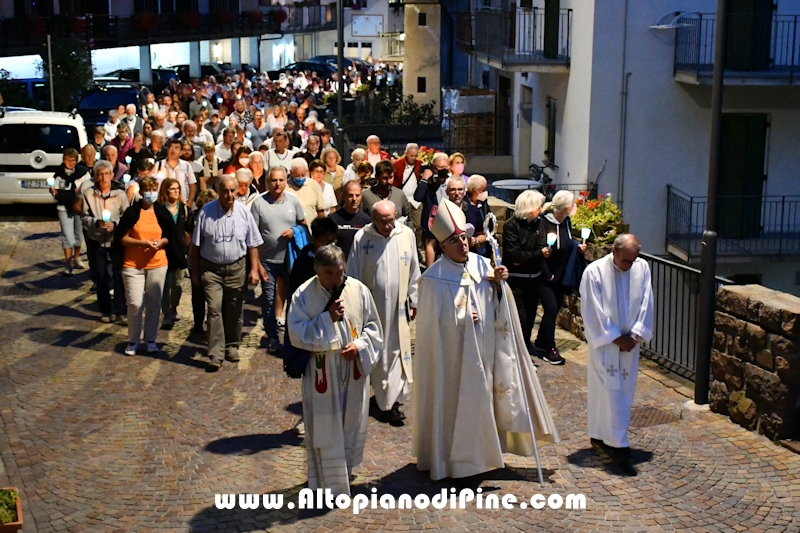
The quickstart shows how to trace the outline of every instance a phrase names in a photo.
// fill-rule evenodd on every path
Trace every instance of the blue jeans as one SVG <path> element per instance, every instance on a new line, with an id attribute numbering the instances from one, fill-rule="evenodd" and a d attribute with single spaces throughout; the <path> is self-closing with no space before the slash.
<path id="1" fill-rule="evenodd" d="M 261 264 L 267 270 L 268 278 L 266 282 L 262 280 L 262 318 L 265 332 L 269 338 L 278 338 L 278 328 L 275 314 L 276 280 L 277 277 L 284 277 L 285 267 L 284 263 L 274 263 L 262 260 Z"/>

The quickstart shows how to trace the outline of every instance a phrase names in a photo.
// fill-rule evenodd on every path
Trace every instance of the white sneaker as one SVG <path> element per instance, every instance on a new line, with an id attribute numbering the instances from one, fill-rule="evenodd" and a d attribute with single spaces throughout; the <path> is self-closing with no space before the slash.
<path id="1" fill-rule="evenodd" d="M 114 295 L 114 289 L 110 289 L 109 292 L 110 297 L 113 297 Z"/>
<path id="2" fill-rule="evenodd" d="M 81 257 L 74 256 L 72 262 L 72 266 L 75 268 L 80 269 L 82 270 L 86 268 L 85 265 L 80 258 Z"/>
<path id="3" fill-rule="evenodd" d="M 126 356 L 131 356 L 135 355 L 139 347 L 139 343 L 138 342 L 136 343 L 129 343 L 127 347 L 124 352 Z"/>
<path id="4" fill-rule="evenodd" d="M 299 422 L 292 430 L 295 435 L 302 438 L 305 436 L 305 428 L 303 419 L 302 418 Z"/>
<path id="5" fill-rule="evenodd" d="M 62 274 L 63 275 L 69 277 L 69 276 L 73 276 L 73 268 L 71 264 L 69 266 L 68 264 Z"/>
<path id="6" fill-rule="evenodd" d="M 149 341 L 147 342 L 146 343 L 147 349 L 147 353 L 157 353 L 160 351 L 155 341 Z"/>

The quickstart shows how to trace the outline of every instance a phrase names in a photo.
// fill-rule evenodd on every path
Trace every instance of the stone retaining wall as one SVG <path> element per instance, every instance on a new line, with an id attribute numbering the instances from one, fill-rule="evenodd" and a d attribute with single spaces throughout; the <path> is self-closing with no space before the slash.
<path id="1" fill-rule="evenodd" d="M 715 319 L 714 344 L 711 361 L 713 379 L 710 396 L 711 411 L 730 416 L 731 420 L 748 429 L 757 431 L 773 440 L 796 437 L 800 434 L 800 337 L 800 298 L 756 285 L 722 287 L 718 292 Z"/>

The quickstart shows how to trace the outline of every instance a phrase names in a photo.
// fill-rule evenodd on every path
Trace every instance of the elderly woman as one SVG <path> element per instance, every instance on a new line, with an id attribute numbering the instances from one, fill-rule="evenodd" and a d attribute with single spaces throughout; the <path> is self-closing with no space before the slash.
<path id="1" fill-rule="evenodd" d="M 121 122 L 118 126 L 116 131 L 117 135 L 109 144 L 117 149 L 119 159 L 127 162 L 126 158 L 128 153 L 133 147 L 133 140 L 130 136 L 130 128 L 125 122 Z"/>
<path id="2" fill-rule="evenodd" d="M 234 105 L 235 110 L 232 116 L 235 116 L 240 124 L 244 127 L 248 124 L 252 123 L 254 119 L 252 114 L 246 107 L 246 102 L 241 99 L 237 99 Z"/>
<path id="3" fill-rule="evenodd" d="M 317 135 L 310 135 L 306 141 L 305 150 L 298 155 L 302 156 L 309 164 L 315 160 L 321 160 L 322 151 L 321 150 L 321 138 Z"/>
<path id="4" fill-rule="evenodd" d="M 357 169 L 359 165 L 365 161 L 366 157 L 366 151 L 361 148 L 356 148 L 351 154 L 351 162 L 344 171 L 343 178 L 343 184 L 353 180 L 358 180 L 359 178 Z"/>
<path id="5" fill-rule="evenodd" d="M 325 167 L 325 174 L 324 181 L 332 185 L 337 201 L 341 198 L 342 189 L 344 174 L 344 168 L 340 166 L 341 156 L 335 148 L 326 148 L 322 151 L 321 160 Z"/>
<path id="6" fill-rule="evenodd" d="M 236 201 L 242 202 L 249 208 L 252 204 L 252 203 L 260 194 L 253 183 L 253 172 L 248 168 L 239 168 L 235 173 L 238 188 L 237 190 Z"/>
<path id="7" fill-rule="evenodd" d="M 319 185 L 322 190 L 325 208 L 324 209 L 324 216 L 328 216 L 331 212 L 336 210 L 338 202 L 332 185 L 324 180 L 325 172 L 325 166 L 318 160 L 313 160 L 308 166 L 309 170 L 309 174 L 314 181 Z"/>
<path id="8" fill-rule="evenodd" d="M 120 123 L 119 118 L 119 114 L 117 110 L 111 110 L 108 114 L 108 119 L 104 126 L 105 133 L 104 137 L 105 143 L 111 142 L 117 135 L 117 129 Z"/>
<path id="9" fill-rule="evenodd" d="M 166 275 L 170 264 L 175 268 L 186 268 L 185 252 L 181 253 L 175 226 L 165 208 L 157 203 L 158 193 L 158 183 L 155 178 L 147 177 L 140 182 L 142 199 L 131 205 L 120 219 L 114 233 L 116 249 L 116 266 L 121 269 L 127 304 L 128 345 L 124 353 L 130 356 L 135 355 L 139 347 L 142 334 L 144 314 L 144 338 L 148 353 L 155 353 L 159 351 L 156 341 L 159 321 L 159 309 Z"/>
<path id="10" fill-rule="evenodd" d="M 574 214 L 575 206 L 574 194 L 563 189 L 554 195 L 552 202 L 546 204 L 543 210 L 545 214 L 542 221 L 545 234 L 551 233 L 556 235 L 556 242 L 551 248 L 551 253 L 546 262 L 552 275 L 549 284 L 555 296 L 557 311 L 563 304 L 564 296 L 576 285 L 573 280 L 564 280 L 571 260 L 580 260 L 576 256 L 582 257 L 586 248 L 585 244 L 579 244 L 573 237 L 570 215 Z"/>
<path id="11" fill-rule="evenodd" d="M 555 331 L 557 308 L 554 294 L 547 283 L 553 278 L 544 260 L 552 254 L 547 245 L 546 233 L 539 217 L 545 197 L 537 191 L 525 191 L 520 194 L 515 203 L 513 218 L 505 223 L 503 231 L 503 261 L 509 272 L 508 282 L 515 299 L 525 341 L 531 355 L 536 355 L 555 365 L 564 364 L 564 360 L 559 353 L 555 345 Z M 543 307 L 544 313 L 540 325 L 536 341 L 531 345 L 530 340 L 539 302 Z"/>
<path id="12" fill-rule="evenodd" d="M 487 182 L 486 178 L 482 175 L 474 174 L 467 181 L 467 194 L 469 202 L 480 210 L 484 218 L 487 216 L 490 211 L 488 203 Z"/>
<path id="13" fill-rule="evenodd" d="M 83 191 L 82 216 L 83 227 L 86 232 L 87 255 L 91 258 L 92 279 L 97 282 L 97 302 L 101 314 L 100 321 L 106 323 L 114 322 L 119 315 L 122 324 L 127 325 L 127 319 L 123 317 L 125 302 L 120 274 L 113 259 L 115 250 L 114 231 L 123 214 L 130 205 L 123 190 L 112 189 L 113 167 L 109 161 L 101 160 L 93 164 L 94 185 Z M 114 292 L 112 301 L 111 289 L 119 289 Z"/>
<path id="14" fill-rule="evenodd" d="M 265 162 L 264 155 L 259 151 L 250 152 L 249 159 L 249 167 L 253 174 L 253 184 L 260 194 L 267 191 L 267 187 L 266 183 L 267 177 L 267 173 L 265 167 Z"/>

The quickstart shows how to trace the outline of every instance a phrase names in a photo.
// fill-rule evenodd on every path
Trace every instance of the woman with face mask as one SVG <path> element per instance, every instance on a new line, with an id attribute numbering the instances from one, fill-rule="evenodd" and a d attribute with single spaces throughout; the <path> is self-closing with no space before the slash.
<path id="1" fill-rule="evenodd" d="M 143 328 L 147 352 L 156 354 L 159 350 L 156 341 L 160 315 L 160 306 L 165 278 L 169 268 L 186 268 L 185 254 L 179 251 L 179 238 L 171 216 L 164 206 L 158 204 L 158 183 L 155 178 L 147 177 L 140 181 L 141 200 L 137 201 L 124 212 L 115 230 L 114 237 L 117 251 L 115 259 L 121 270 L 127 305 L 128 343 L 124 355 L 135 355 L 140 345 Z"/>
<path id="2" fill-rule="evenodd" d="M 249 168 L 249 160 L 252 150 L 245 146 L 240 146 L 234 154 L 232 161 L 225 169 L 224 174 L 235 174 L 237 170 L 244 168 Z"/>

